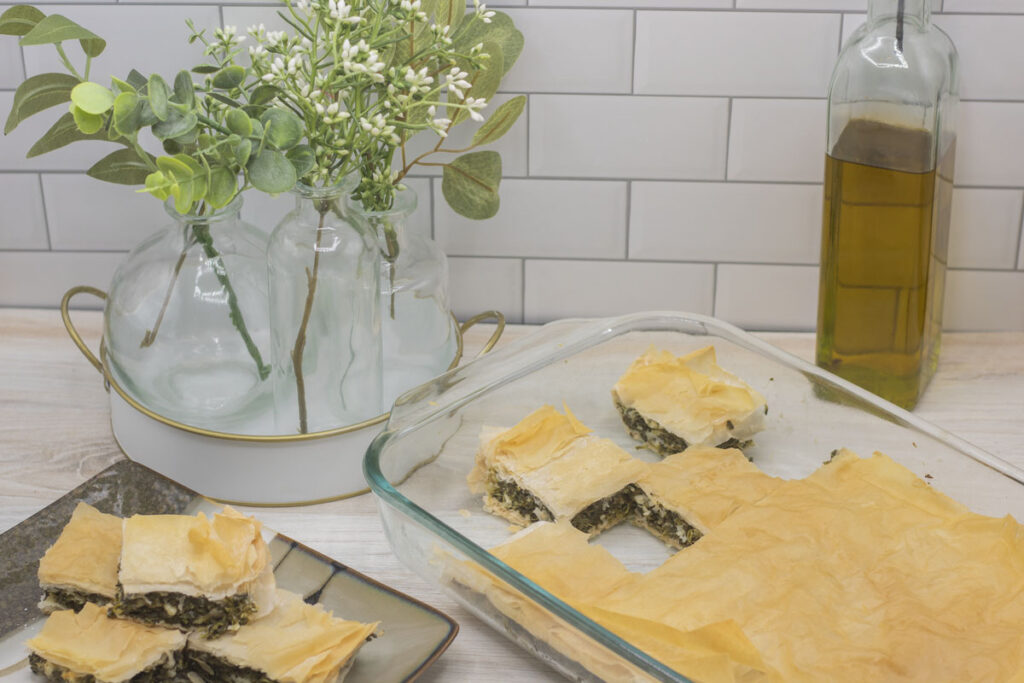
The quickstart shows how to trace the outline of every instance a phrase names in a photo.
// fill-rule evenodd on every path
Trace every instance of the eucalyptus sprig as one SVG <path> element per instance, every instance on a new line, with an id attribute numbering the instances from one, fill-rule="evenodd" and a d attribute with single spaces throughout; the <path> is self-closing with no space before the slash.
<path id="1" fill-rule="evenodd" d="M 293 31 L 268 31 L 261 25 L 248 28 L 256 44 L 249 49 L 253 70 L 264 84 L 277 88 L 276 100 L 301 118 L 314 163 L 301 180 L 312 185 L 330 184 L 353 171 L 360 172 L 361 182 L 355 194 L 365 208 L 376 212 L 389 209 L 404 177 L 417 166 L 443 166 L 443 195 L 458 213 L 474 218 L 488 218 L 498 211 L 501 164 L 497 152 L 473 152 L 441 164 L 428 159 L 435 153 L 464 153 L 493 142 L 507 132 L 525 107 L 524 95 L 505 103 L 480 127 L 468 148 L 448 149 L 442 145 L 454 126 L 467 119 L 483 121 L 483 110 L 523 48 L 523 37 L 507 15 L 488 9 L 476 0 L 470 10 L 461 0 L 286 0 L 280 15 Z M 433 132 L 439 139 L 432 150 L 410 159 L 406 143 L 420 132 Z"/>

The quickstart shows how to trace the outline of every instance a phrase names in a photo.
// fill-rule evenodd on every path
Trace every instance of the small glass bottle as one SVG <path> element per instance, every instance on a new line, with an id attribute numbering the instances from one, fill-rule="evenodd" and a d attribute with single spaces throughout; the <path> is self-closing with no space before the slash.
<path id="1" fill-rule="evenodd" d="M 931 0 L 869 0 L 867 21 L 850 37 L 839 57 L 830 83 L 816 356 L 817 364 L 903 407 L 913 409 L 936 368 L 940 342 L 955 146 L 955 111 L 958 100 L 958 57 L 951 40 L 931 23 Z"/>
<path id="2" fill-rule="evenodd" d="M 218 431 L 244 431 L 256 414 L 270 406 L 269 329 L 265 256 L 267 239 L 264 233 L 240 219 L 241 197 L 221 209 L 203 209 L 202 213 L 179 214 L 170 199 L 164 206 L 174 223 L 148 237 L 130 252 L 113 276 L 105 312 L 104 342 L 113 377 L 144 406 L 177 422 Z"/>
<path id="3" fill-rule="evenodd" d="M 379 282 L 380 272 L 378 248 L 369 227 L 346 206 L 346 198 L 359 182 L 358 175 L 349 175 L 333 186 L 311 187 L 300 183 L 293 191 L 296 201 L 295 207 L 272 232 L 268 249 L 271 342 L 274 373 L 275 425 L 278 434 L 319 432 L 357 423 L 384 413 L 381 397 L 381 360 Z"/>
<path id="4" fill-rule="evenodd" d="M 410 225 L 408 219 L 417 207 L 417 195 L 409 188 L 397 192 L 390 210 L 366 211 L 357 200 L 350 200 L 351 207 L 361 215 L 375 232 L 381 255 L 381 318 L 383 353 L 383 382 L 384 404 L 389 407 L 400 394 L 448 370 L 455 358 L 458 344 L 456 323 L 451 314 L 448 290 L 448 264 L 445 254 L 430 236 Z"/>

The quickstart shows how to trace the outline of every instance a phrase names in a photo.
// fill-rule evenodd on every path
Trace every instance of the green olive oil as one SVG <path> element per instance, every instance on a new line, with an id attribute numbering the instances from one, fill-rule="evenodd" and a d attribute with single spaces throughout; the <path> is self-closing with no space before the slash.
<path id="1" fill-rule="evenodd" d="M 862 119 L 850 120 L 826 160 L 816 358 L 819 365 L 909 410 L 915 406 L 935 370 L 939 350 L 951 200 L 954 143 L 936 153 L 931 132 Z"/>

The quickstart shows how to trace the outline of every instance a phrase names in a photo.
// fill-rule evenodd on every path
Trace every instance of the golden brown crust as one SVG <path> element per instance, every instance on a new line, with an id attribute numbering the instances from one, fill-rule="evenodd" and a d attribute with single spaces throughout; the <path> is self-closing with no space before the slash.
<path id="1" fill-rule="evenodd" d="M 100 512 L 86 503 L 79 503 L 57 540 L 46 552 L 40 561 L 38 573 L 39 582 L 43 588 L 61 588 L 111 598 L 115 595 L 122 538 L 122 520 L 118 517 Z"/>

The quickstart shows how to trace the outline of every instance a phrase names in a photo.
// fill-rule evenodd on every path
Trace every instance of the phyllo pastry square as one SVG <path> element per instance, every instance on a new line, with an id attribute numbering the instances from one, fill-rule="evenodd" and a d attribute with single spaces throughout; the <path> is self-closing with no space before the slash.
<path id="1" fill-rule="evenodd" d="M 39 606 L 44 613 L 65 609 L 79 610 L 87 602 L 105 604 L 113 600 L 116 593 L 118 566 L 121 552 L 122 518 L 100 512 L 86 503 L 79 503 L 55 543 L 46 551 L 39 563 L 38 578 L 44 594 Z"/>
<path id="2" fill-rule="evenodd" d="M 635 524 L 647 529 L 673 547 L 682 548 L 691 545 L 743 506 L 760 500 L 781 484 L 782 480 L 763 473 L 738 450 L 704 446 L 691 448 L 669 456 L 657 463 L 649 464 L 645 473 L 636 483 L 640 491 L 636 499 Z"/>
<path id="3" fill-rule="evenodd" d="M 660 456 L 680 452 L 689 446 L 746 447 L 753 435 L 762 428 L 767 403 L 763 396 L 736 376 L 718 367 L 714 347 L 708 346 L 678 358 L 669 352 L 650 349 L 634 362 L 616 383 L 612 391 L 612 397 L 631 436 L 643 442 Z"/>
<path id="4" fill-rule="evenodd" d="M 235 683 L 319 683 L 341 681 L 353 662 L 357 652 L 374 634 L 380 622 L 368 624 L 337 618 L 320 606 L 306 604 L 300 595 L 277 589 L 273 609 L 269 614 L 215 640 L 211 640 L 190 636 L 187 660 L 188 677 L 192 682 L 217 683 L 224 681 Z"/>
<path id="5" fill-rule="evenodd" d="M 551 406 L 543 406 L 507 431 L 484 430 L 474 469 L 467 478 L 472 492 L 484 494 L 484 509 L 522 526 L 538 521 L 569 520 L 575 527 L 588 534 L 594 534 L 613 526 L 630 515 L 636 490 L 633 483 L 643 470 L 643 464 L 610 440 L 595 436 L 566 409 L 564 416 Z"/>
<path id="6" fill-rule="evenodd" d="M 261 523 L 228 508 L 212 517 L 177 515 L 135 515 L 124 520 L 118 592 L 111 611 L 117 616 L 189 630 L 198 630 L 206 637 L 216 637 L 268 612 L 273 606 L 274 581 L 268 548 L 261 535 Z"/>
<path id="7" fill-rule="evenodd" d="M 148 683 L 175 680 L 180 659 L 179 655 L 186 643 L 186 636 L 177 630 L 160 628 L 108 617 L 106 608 L 87 603 L 77 613 L 72 610 L 55 611 L 50 615 L 39 633 L 26 643 L 31 651 L 29 658 L 32 671 L 51 681 L 63 683 Z"/>

